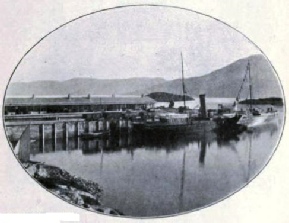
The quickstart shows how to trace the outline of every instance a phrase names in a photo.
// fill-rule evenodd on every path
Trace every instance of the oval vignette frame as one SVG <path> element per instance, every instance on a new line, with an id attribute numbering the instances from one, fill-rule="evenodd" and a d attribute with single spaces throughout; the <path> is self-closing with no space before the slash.
<path id="1" fill-rule="evenodd" d="M 141 7 L 156 7 L 169 8 L 178 10 L 182 10 L 200 15 L 209 18 L 218 22 L 240 34 L 246 39 L 255 47 L 256 47 L 265 58 L 270 65 L 274 72 L 275 77 L 278 81 L 280 89 L 282 93 L 284 105 L 284 114 L 282 118 L 283 122 L 280 131 L 279 137 L 274 148 L 272 151 L 271 156 L 269 156 L 263 167 L 243 186 L 236 190 L 226 195 L 220 199 L 208 204 L 198 208 L 193 209 L 189 211 L 180 212 L 176 214 L 164 215 L 148 217 L 139 217 L 131 216 L 127 215 L 121 216 L 108 215 L 101 212 L 93 211 L 79 206 L 75 204 L 65 200 L 51 191 L 40 183 L 25 170 L 20 161 L 16 156 L 13 150 L 13 147 L 8 137 L 7 132 L 4 121 L 3 122 L 3 126 L 5 131 L 5 135 L 8 142 L 11 150 L 14 156 L 20 165 L 29 176 L 44 189 L 58 198 L 67 203 L 74 206 L 93 213 L 100 214 L 113 217 L 123 218 L 142 219 L 146 219 L 163 218 L 177 216 L 195 212 L 209 207 L 225 200 L 249 185 L 266 167 L 274 155 L 281 140 L 283 136 L 283 133 L 286 122 L 286 100 L 283 87 L 277 72 L 275 68 L 264 52 L 252 41 L 244 34 L 235 28 L 228 24 L 212 16 L 196 11 L 182 7 L 166 5 L 148 4 L 143 4 L 137 5 L 131 4 L 133 5 L 125 5 L 108 8 L 103 9 L 95 11 L 82 15 L 63 24 L 54 29 L 48 33 L 44 36 L 31 47 L 21 58 L 14 69 L 10 77 L 6 86 L 3 100 L 2 111 L 2 120 L 6 119 L 5 118 L 5 110 L 4 108 L 7 90 L 10 84 L 12 78 L 21 63 L 30 52 L 47 37 L 58 30 L 71 23 L 82 18 L 98 13 L 120 9 L 124 8 Z"/>

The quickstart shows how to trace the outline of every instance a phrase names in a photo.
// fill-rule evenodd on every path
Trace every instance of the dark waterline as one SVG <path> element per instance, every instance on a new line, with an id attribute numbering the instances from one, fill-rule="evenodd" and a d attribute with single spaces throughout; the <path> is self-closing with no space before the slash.
<path id="1" fill-rule="evenodd" d="M 107 139 L 103 139 L 84 141 L 79 138 L 75 138 L 67 140 L 46 141 L 43 150 L 38 141 L 32 143 L 32 160 L 40 161 L 60 167 L 71 173 L 96 182 L 100 184 L 104 190 L 102 201 L 103 205 L 109 207 L 117 209 L 129 216 L 156 216 L 169 215 L 192 210 L 211 204 L 223 198 L 247 184 L 250 179 L 256 175 L 268 160 L 271 155 L 279 137 L 282 123 L 279 119 L 271 123 L 257 127 L 251 132 L 245 132 L 233 138 L 225 139 L 220 137 L 213 132 L 207 133 L 194 134 L 189 132 L 184 135 L 167 134 L 160 136 L 153 134 L 134 133 L 118 135 Z"/>

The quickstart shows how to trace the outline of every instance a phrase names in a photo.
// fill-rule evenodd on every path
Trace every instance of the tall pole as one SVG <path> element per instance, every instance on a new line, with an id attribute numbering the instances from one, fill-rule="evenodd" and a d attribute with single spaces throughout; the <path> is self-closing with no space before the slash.
<path id="1" fill-rule="evenodd" d="M 186 104 L 185 93 L 186 93 L 184 81 L 184 75 L 183 62 L 183 58 L 182 53 L 181 51 L 181 55 L 182 69 L 182 84 L 183 96 L 184 108 L 186 108 Z"/>
<path id="2" fill-rule="evenodd" d="M 248 72 L 249 82 L 250 100 L 249 107 L 251 111 L 252 109 L 252 97 L 253 99 L 252 90 L 252 83 L 250 69 L 250 61 L 248 61 L 248 68 L 247 66 Z"/>

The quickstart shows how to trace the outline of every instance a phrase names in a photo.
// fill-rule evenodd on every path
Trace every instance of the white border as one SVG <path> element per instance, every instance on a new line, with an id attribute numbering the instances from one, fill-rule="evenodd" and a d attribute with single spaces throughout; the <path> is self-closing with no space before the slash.
<path id="1" fill-rule="evenodd" d="M 194 10 L 217 18 L 242 32 L 261 48 L 274 66 L 281 80 L 286 96 L 288 91 L 288 76 L 289 37 L 289 2 L 284 0 L 256 0 L 252 1 L 246 0 L 221 0 L 215 1 L 207 0 L 199 1 L 195 0 L 185 1 L 135 1 L 113 0 L 109 1 L 77 0 L 40 0 L 36 1 L 30 0 L 16 0 L 12 1 L 2 0 L 0 10 L 0 37 L 1 55 L 0 59 L 1 75 L 0 97 L 3 98 L 6 85 L 11 74 L 16 65 L 25 52 L 42 37 L 58 26 L 81 15 L 105 8 L 109 8 L 121 5 L 144 4 L 157 4 L 177 6 Z M 289 180 L 288 173 L 289 167 L 288 152 L 286 148 L 288 129 L 285 125 L 283 138 L 273 158 L 263 172 L 252 182 L 247 187 L 228 199 L 208 208 L 192 213 L 170 218 L 161 218 L 153 220 L 141 220 L 144 222 L 244 222 L 274 222 L 287 223 L 289 218 L 288 206 L 289 200 Z M 0 201 L 0 213 L 23 213 L 68 212 L 80 214 L 80 222 L 139 222 L 140 220 L 116 218 L 95 214 L 70 205 L 48 193 L 31 179 L 22 169 L 12 154 L 1 124 L 0 137 L 1 148 L 0 153 Z M 24 218 L 19 217 L 19 222 Z"/>

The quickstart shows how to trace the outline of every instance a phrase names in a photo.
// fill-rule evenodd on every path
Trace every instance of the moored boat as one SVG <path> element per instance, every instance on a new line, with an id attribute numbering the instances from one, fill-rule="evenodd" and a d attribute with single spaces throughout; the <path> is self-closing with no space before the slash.
<path id="1" fill-rule="evenodd" d="M 275 119 L 278 114 L 279 113 L 275 110 L 270 110 L 266 112 L 262 111 L 260 111 L 255 108 L 253 111 L 244 113 L 238 122 L 238 124 L 245 126 L 248 128 L 250 128 L 267 123 Z"/>
<path id="2" fill-rule="evenodd" d="M 240 120 L 241 115 L 237 113 L 231 114 L 227 114 L 219 113 L 217 117 L 212 117 L 206 109 L 205 94 L 199 94 L 200 102 L 200 106 L 197 113 L 194 113 L 194 111 L 187 108 L 186 103 L 186 89 L 184 81 L 183 58 L 181 53 L 182 75 L 182 81 L 183 101 L 184 105 L 180 107 L 179 111 L 176 110 L 174 111 L 164 108 L 160 110 L 156 110 L 153 114 L 147 113 L 146 116 L 135 120 L 133 122 L 134 129 L 140 130 L 144 130 L 160 134 L 170 131 L 185 133 L 200 132 L 206 132 L 215 130 L 219 132 L 224 132 L 228 130 L 232 133 L 239 132 L 240 126 L 236 123 Z"/>
<path id="3" fill-rule="evenodd" d="M 250 96 L 249 105 L 249 109 L 248 109 L 244 112 L 243 113 L 239 121 L 238 120 L 238 124 L 246 127 L 247 128 L 251 128 L 257 126 L 262 125 L 273 120 L 277 117 L 278 113 L 273 107 L 267 108 L 267 111 L 262 110 L 261 108 L 253 107 L 252 101 L 253 99 L 253 87 L 251 77 L 251 67 L 250 62 L 249 60 L 246 69 L 245 78 L 244 76 L 243 82 L 239 91 L 238 97 L 237 98 L 236 102 L 237 104 L 239 100 L 239 96 L 243 88 L 244 81 L 245 82 L 248 78 L 249 86 L 249 98 Z"/>
<path id="4" fill-rule="evenodd" d="M 154 114 L 151 116 L 146 117 L 142 122 L 137 122 L 137 120 L 134 124 L 135 127 L 140 127 L 145 130 L 156 131 L 168 131 L 185 130 L 190 126 L 191 126 L 189 114 L 185 111 L 187 111 L 186 102 L 186 90 L 184 80 L 183 58 L 182 53 L 181 53 L 182 75 L 182 86 L 183 100 L 184 106 L 179 108 L 179 112 L 175 112 L 162 110 L 157 113 L 159 114 Z"/>
<path id="5" fill-rule="evenodd" d="M 215 131 L 220 135 L 224 137 L 226 137 L 238 134 L 245 130 L 247 128 L 239 123 L 239 121 L 242 116 L 242 115 L 236 112 L 235 113 L 223 114 L 219 116 L 214 119 L 216 123 L 216 127 Z"/>

